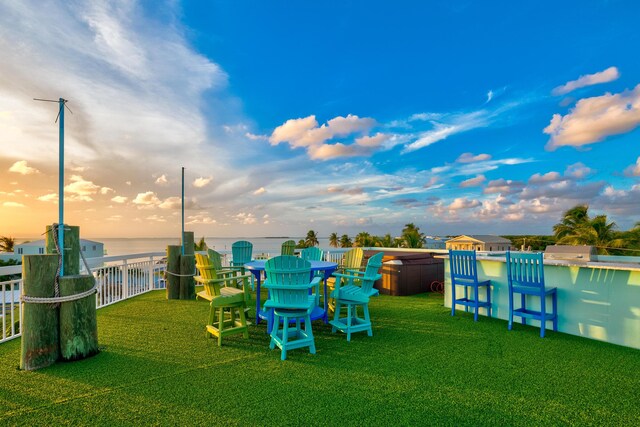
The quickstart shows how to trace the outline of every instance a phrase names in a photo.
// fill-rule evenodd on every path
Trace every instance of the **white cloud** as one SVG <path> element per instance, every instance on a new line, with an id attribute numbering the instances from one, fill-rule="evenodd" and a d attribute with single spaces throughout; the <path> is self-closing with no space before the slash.
<path id="1" fill-rule="evenodd" d="M 26 207 L 24 204 L 16 202 L 11 202 L 3 202 L 3 206 L 5 207 L 14 208 L 22 208 Z"/>
<path id="2" fill-rule="evenodd" d="M 462 197 L 460 198 L 455 198 L 453 202 L 448 206 L 448 209 L 454 211 L 460 210 L 471 209 L 480 206 L 481 202 L 477 200 L 473 199 L 469 199 Z"/>
<path id="3" fill-rule="evenodd" d="M 259 135 L 248 132 L 246 132 L 245 135 L 248 139 L 255 141 L 267 141 L 269 140 L 269 136 L 267 135 Z"/>
<path id="4" fill-rule="evenodd" d="M 99 192 L 105 194 L 111 190 L 107 187 L 101 187 L 95 184 L 91 181 L 86 180 L 79 175 L 72 175 L 70 178 L 71 183 L 65 186 L 64 189 L 65 194 L 70 194 L 70 201 L 90 201 L 94 200 L 90 196 L 97 194 Z M 106 189 L 105 193 L 102 189 Z"/>
<path id="5" fill-rule="evenodd" d="M 553 172 L 549 172 L 542 175 L 538 173 L 535 174 L 530 177 L 528 181 L 529 183 L 534 184 L 553 182 L 560 180 L 561 178 L 560 174 L 557 172 L 551 171 Z"/>
<path id="6" fill-rule="evenodd" d="M 627 176 L 640 176 L 640 157 L 636 158 L 636 163 L 631 165 L 626 168 L 625 167 L 624 174 Z"/>
<path id="7" fill-rule="evenodd" d="M 461 182 L 459 186 L 462 188 L 475 187 L 479 186 L 484 182 L 486 181 L 486 177 L 483 175 L 477 175 L 476 177 L 465 180 Z"/>
<path id="8" fill-rule="evenodd" d="M 121 204 L 125 203 L 128 199 L 127 197 L 121 196 L 115 196 L 110 200 L 116 203 Z"/>
<path id="9" fill-rule="evenodd" d="M 618 79 L 620 75 L 618 69 L 615 67 L 610 67 L 605 70 L 597 73 L 580 76 L 577 80 L 570 81 L 563 85 L 553 89 L 552 94 L 555 95 L 563 95 L 580 88 L 597 84 L 606 83 Z"/>
<path id="10" fill-rule="evenodd" d="M 148 206 L 159 205 L 161 202 L 155 193 L 151 191 L 147 191 L 149 192 L 141 193 L 137 194 L 136 198 L 132 202 L 137 205 L 142 206 Z"/>
<path id="11" fill-rule="evenodd" d="M 549 125 L 542 131 L 551 136 L 545 148 L 552 151 L 562 146 L 570 146 L 577 147 L 599 142 L 611 135 L 626 133 L 632 130 L 640 124 L 640 85 L 637 85 L 633 90 L 615 94 L 608 93 L 601 96 L 581 99 L 567 115 L 554 114 Z"/>
<path id="12" fill-rule="evenodd" d="M 211 182 L 213 178 L 211 176 L 209 177 L 200 177 L 196 178 L 193 182 L 193 186 L 197 188 L 202 188 L 206 186 Z"/>
<path id="13" fill-rule="evenodd" d="M 581 162 L 577 162 L 568 166 L 565 171 L 565 176 L 577 179 L 581 179 L 586 177 L 594 173 L 594 170 L 588 167 Z"/>
<path id="14" fill-rule="evenodd" d="M 166 222 L 166 219 L 163 217 L 155 214 L 147 217 L 146 216 L 146 220 L 149 221 L 158 222 L 162 222 L 160 223 Z"/>
<path id="15" fill-rule="evenodd" d="M 248 225 L 255 224 L 256 222 L 255 214 L 242 212 L 235 215 L 235 218 L 243 224 Z"/>
<path id="16" fill-rule="evenodd" d="M 266 193 L 266 189 L 263 187 L 261 187 L 259 188 L 252 193 L 255 195 L 260 195 Z"/>
<path id="17" fill-rule="evenodd" d="M 499 193 L 503 195 L 513 194 L 522 190 L 524 186 L 522 182 L 504 179 L 500 177 L 500 179 L 489 181 L 487 185 L 483 191 L 484 194 L 490 194 Z"/>
<path id="18" fill-rule="evenodd" d="M 157 178 L 155 182 L 155 183 L 160 185 L 164 185 L 168 184 L 168 180 L 166 174 L 163 174 Z"/>
<path id="19" fill-rule="evenodd" d="M 472 153 L 466 152 L 462 154 L 456 159 L 456 162 L 461 163 L 471 163 L 490 160 L 491 159 L 491 155 L 483 153 L 482 154 L 474 155 Z"/>
<path id="20" fill-rule="evenodd" d="M 58 194 L 56 193 L 51 193 L 44 195 L 37 198 L 38 200 L 48 202 L 57 202 L 58 200 Z"/>
<path id="21" fill-rule="evenodd" d="M 213 218 L 205 214 L 200 214 L 196 215 L 192 215 L 187 217 L 187 222 L 186 220 L 185 224 L 193 225 L 191 224 L 197 224 L 212 225 L 217 223 L 217 221 Z"/>
<path id="22" fill-rule="evenodd" d="M 35 174 L 40 172 L 38 170 L 27 165 L 27 161 L 23 160 L 19 161 L 17 161 L 9 168 L 9 172 L 20 173 L 18 174 L 26 175 Z"/>

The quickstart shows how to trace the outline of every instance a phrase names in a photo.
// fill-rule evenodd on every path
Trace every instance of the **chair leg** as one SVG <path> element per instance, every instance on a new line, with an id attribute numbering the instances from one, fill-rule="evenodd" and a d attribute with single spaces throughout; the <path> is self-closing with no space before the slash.
<path id="1" fill-rule="evenodd" d="M 372 327 L 371 323 L 369 310 L 368 308 L 368 304 L 364 304 L 363 307 L 365 322 L 367 322 L 369 326 L 369 327 L 367 331 L 368 336 L 372 336 Z"/>
<path id="2" fill-rule="evenodd" d="M 509 291 L 509 302 L 508 300 L 509 306 L 509 310 L 508 327 L 508 331 L 512 330 L 513 324 L 513 314 L 514 306 L 513 308 L 514 303 L 513 292 Z"/>
<path id="3" fill-rule="evenodd" d="M 455 314 L 455 310 L 456 292 L 456 286 L 452 281 L 451 290 L 452 299 L 451 308 L 451 315 L 454 316 Z"/>
<path id="4" fill-rule="evenodd" d="M 488 307 L 488 317 L 491 318 L 492 311 L 491 296 L 491 287 L 492 286 L 488 285 L 486 287 L 486 292 Z"/>
<path id="5" fill-rule="evenodd" d="M 475 307 L 474 320 L 475 321 L 477 322 L 478 321 L 479 301 L 479 286 L 474 286 Z"/>
<path id="6" fill-rule="evenodd" d="M 334 321 L 339 322 L 340 319 L 339 318 L 342 304 L 336 298 L 335 302 L 334 317 Z M 332 326 L 332 333 L 335 333 L 337 329 L 336 328 L 335 326 Z"/>
<path id="7" fill-rule="evenodd" d="M 546 297 L 544 293 L 543 293 L 541 297 L 540 308 L 540 312 L 541 316 L 540 321 L 540 334 L 541 338 L 544 338 L 545 334 L 546 324 Z"/>
<path id="8" fill-rule="evenodd" d="M 281 360 L 286 360 L 286 356 L 288 343 L 289 333 L 288 328 L 289 330 L 289 319 L 285 316 L 283 319 L 283 336 L 282 341 L 281 356 Z"/>
<path id="9" fill-rule="evenodd" d="M 309 312 L 305 318 L 305 330 L 307 337 L 311 339 L 310 347 L 310 351 L 311 355 L 316 353 L 315 340 L 312 329 L 311 321 L 310 317 L 310 313 Z"/>
<path id="10" fill-rule="evenodd" d="M 468 286 L 465 285 L 464 288 L 464 299 L 467 300 L 468 300 Z M 465 304 L 465 312 L 468 312 L 469 310 L 469 305 L 467 304 Z"/>
<path id="11" fill-rule="evenodd" d="M 558 321 L 557 300 L 557 292 L 552 293 L 552 300 L 553 320 L 553 330 L 557 332 L 558 328 Z"/>
<path id="12" fill-rule="evenodd" d="M 521 294 L 521 307 L 523 310 L 526 309 L 526 296 L 525 294 Z M 521 317 L 521 321 L 523 325 L 527 325 L 527 321 L 525 317 Z"/>
<path id="13" fill-rule="evenodd" d="M 219 316 L 218 335 L 218 346 L 221 346 L 222 342 L 222 337 L 224 326 L 224 309 L 220 306 L 219 312 Z"/>
<path id="14" fill-rule="evenodd" d="M 352 304 L 347 304 L 347 339 L 349 342 L 351 337 L 351 333 L 352 317 L 351 316 Z"/>
<path id="15" fill-rule="evenodd" d="M 241 310 L 239 310 L 240 324 L 241 322 L 242 327 L 244 327 L 243 337 L 247 339 L 249 338 L 249 336 L 246 318 L 244 307 L 241 307 Z"/>
<path id="16" fill-rule="evenodd" d="M 271 322 L 271 330 L 270 332 L 271 338 L 269 347 L 272 351 L 275 347 L 277 338 L 277 334 L 280 320 L 279 321 L 279 316 L 273 314 L 273 309 L 272 312 L 270 316 Z"/>

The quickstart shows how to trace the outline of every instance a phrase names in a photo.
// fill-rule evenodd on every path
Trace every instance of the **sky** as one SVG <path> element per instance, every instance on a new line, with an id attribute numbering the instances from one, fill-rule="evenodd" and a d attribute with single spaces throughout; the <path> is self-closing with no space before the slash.
<path id="1" fill-rule="evenodd" d="M 591 214 L 606 214 L 624 231 L 640 220 L 640 70 L 638 57 L 640 1 L 603 1 L 324 1 L 320 2 L 266 1 L 6 0 L 0 8 L 0 236 L 31 237 L 43 233 L 47 224 L 58 222 L 58 105 L 32 99 L 68 99 L 65 120 L 64 221 L 80 227 L 83 237 L 179 237 L 181 226 L 181 167 L 185 168 L 185 228 L 203 236 L 304 236 L 311 228 L 320 236 L 360 233 L 400 235 L 403 225 L 412 222 L 428 235 L 489 234 L 550 234 L 566 209 L 588 203 Z"/>

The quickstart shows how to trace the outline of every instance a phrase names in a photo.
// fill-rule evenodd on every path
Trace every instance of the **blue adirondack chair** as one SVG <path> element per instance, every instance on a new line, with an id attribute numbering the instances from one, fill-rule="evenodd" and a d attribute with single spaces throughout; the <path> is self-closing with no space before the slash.
<path id="1" fill-rule="evenodd" d="M 300 256 L 302 259 L 310 261 L 323 261 L 324 251 L 317 247 L 313 246 L 314 247 L 310 247 L 302 249 Z"/>
<path id="2" fill-rule="evenodd" d="M 449 253 L 452 302 L 452 306 L 451 316 L 455 315 L 456 305 L 464 305 L 467 312 L 469 307 L 474 308 L 474 321 L 478 320 L 479 307 L 486 307 L 489 317 L 491 317 L 491 284 L 490 280 L 479 282 L 477 272 L 476 255 L 476 251 L 454 250 L 450 250 Z M 486 287 L 486 301 L 480 301 L 479 294 L 479 288 Z M 456 297 L 456 286 L 463 286 L 464 292 L 462 299 Z M 469 297 L 468 290 L 471 287 L 473 291 L 473 295 Z"/>
<path id="3" fill-rule="evenodd" d="M 544 278 L 543 253 L 514 253 L 506 252 L 509 294 L 509 316 L 508 329 L 511 330 L 513 325 L 513 316 L 521 317 L 522 323 L 526 325 L 526 319 L 540 320 L 540 336 L 545 337 L 546 321 L 552 320 L 553 331 L 557 331 L 558 322 L 557 309 L 557 288 L 546 288 Z M 535 296 L 540 298 L 540 309 L 538 310 L 526 307 L 526 296 Z M 514 309 L 514 296 L 517 292 L 521 297 L 520 308 Z M 547 313 L 547 307 L 546 300 L 549 296 L 552 302 L 551 313 Z"/>
<path id="4" fill-rule="evenodd" d="M 371 296 L 377 295 L 377 290 L 373 288 L 374 282 L 382 277 L 379 270 L 382 265 L 383 252 L 380 252 L 369 258 L 366 268 L 363 272 L 354 271 L 347 273 L 332 273 L 336 277 L 335 286 L 331 296 L 335 301 L 334 319 L 329 322 L 332 326 L 332 332 L 339 330 L 347 334 L 347 340 L 350 341 L 352 332 L 367 331 L 368 336 L 372 336 L 372 327 L 368 305 Z M 347 307 L 347 317 L 340 318 L 341 307 Z M 360 305 L 363 310 L 364 318 L 358 317 L 357 310 Z"/>
<path id="5" fill-rule="evenodd" d="M 311 355 L 316 352 L 310 314 L 318 302 L 320 278 L 310 280 L 311 262 L 292 256 L 278 256 L 267 261 L 265 266 L 266 278 L 263 286 L 269 289 L 269 298 L 265 303 L 265 308 L 273 310 L 273 319 L 268 327 L 271 331 L 270 349 L 274 349 L 277 345 L 281 350 L 281 359 L 285 361 L 288 350 L 304 347 L 309 347 Z M 315 295 L 310 294 L 310 290 L 315 287 L 316 289 Z M 304 329 L 300 326 L 304 322 Z M 296 326 L 290 325 L 291 321 Z"/>
<path id="6" fill-rule="evenodd" d="M 230 268 L 239 270 L 241 274 L 245 274 L 244 264 L 252 261 L 252 254 L 253 246 L 251 242 L 247 241 L 237 241 L 232 244 L 232 259 L 230 262 Z M 251 281 L 251 288 L 254 289 L 253 278 L 252 276 Z"/>
<path id="7" fill-rule="evenodd" d="M 281 255 L 294 255 L 295 249 L 296 244 L 294 240 L 288 240 L 284 242 L 283 242 L 281 246 Z"/>

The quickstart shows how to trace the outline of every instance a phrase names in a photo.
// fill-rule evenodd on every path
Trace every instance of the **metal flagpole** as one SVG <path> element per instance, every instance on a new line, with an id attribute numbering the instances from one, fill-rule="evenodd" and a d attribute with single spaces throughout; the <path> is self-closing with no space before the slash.
<path id="1" fill-rule="evenodd" d="M 59 201 L 58 199 L 59 207 L 58 234 L 58 243 L 60 250 L 61 261 L 60 276 L 64 276 L 64 259 L 65 255 L 64 234 L 64 115 L 65 101 L 63 98 L 59 98 Z"/>
<path id="2" fill-rule="evenodd" d="M 182 210 L 181 221 L 181 239 L 182 243 L 181 250 L 181 254 L 184 255 L 185 253 L 184 232 L 184 172 L 185 168 L 183 166 L 182 169 L 182 179 L 181 206 Z"/>

